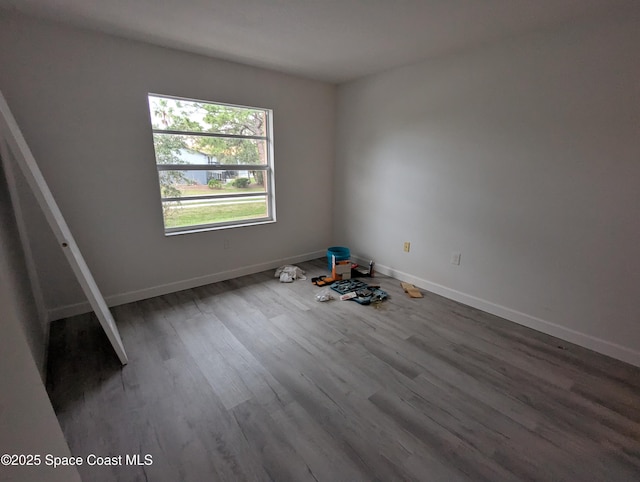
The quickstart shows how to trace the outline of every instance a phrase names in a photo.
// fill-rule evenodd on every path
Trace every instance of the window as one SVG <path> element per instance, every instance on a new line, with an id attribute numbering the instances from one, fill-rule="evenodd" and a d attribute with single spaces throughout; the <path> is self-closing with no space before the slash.
<path id="1" fill-rule="evenodd" d="M 148 98 L 165 231 L 166 235 L 275 221 L 275 211 L 273 169 L 272 110 L 200 101 L 160 95 L 149 94 Z"/>

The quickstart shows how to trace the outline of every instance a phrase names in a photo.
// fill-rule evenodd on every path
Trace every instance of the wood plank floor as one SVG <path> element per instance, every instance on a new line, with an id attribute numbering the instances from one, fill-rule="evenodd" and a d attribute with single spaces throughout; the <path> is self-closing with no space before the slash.
<path id="1" fill-rule="evenodd" d="M 87 315 L 54 323 L 51 332 L 47 390 L 74 456 L 151 454 L 153 465 L 79 467 L 85 481 L 291 481 L 502 480 L 640 481 L 640 369 L 625 364 L 427 292 L 423 299 L 409 299 L 392 277 L 375 278 L 392 297 L 377 308 L 348 301 L 315 302 L 314 295 L 320 290 L 308 281 L 280 284 L 271 271 L 117 307 L 114 311 L 131 363 L 122 369 L 94 317 Z M 325 260 L 300 264 L 310 277 L 325 273 Z"/>

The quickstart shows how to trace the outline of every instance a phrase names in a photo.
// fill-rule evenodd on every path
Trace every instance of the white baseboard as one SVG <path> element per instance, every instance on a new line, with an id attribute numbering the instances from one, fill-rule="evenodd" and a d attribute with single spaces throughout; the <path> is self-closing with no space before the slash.
<path id="1" fill-rule="evenodd" d="M 248 266 L 207 275 L 148 288 L 105 297 L 105 301 L 110 307 L 137 301 L 209 284 L 260 272 L 270 269 L 274 269 L 282 265 L 298 263 L 315 259 L 326 255 L 326 251 L 322 250 Z M 55 308 L 48 311 L 48 318 L 49 322 L 93 311 L 88 301 Z"/>
<path id="2" fill-rule="evenodd" d="M 567 341 L 631 364 L 640 367 L 640 352 L 624 346 L 571 329 L 563 326 L 444 286 L 380 264 L 375 264 L 375 271 L 408 282 L 428 291 L 506 319 L 541 332 Z M 105 297 L 108 306 L 115 306 L 226 280 L 260 272 L 286 264 L 294 264 L 326 256 L 326 251 L 323 250 L 239 268 L 139 290 Z M 55 308 L 48 311 L 48 320 L 52 321 L 89 312 L 91 308 L 88 302 L 84 302 Z M 356 262 L 367 264 L 368 259 L 351 256 Z"/>
<path id="3" fill-rule="evenodd" d="M 559 325 L 515 310 L 420 278 L 398 270 L 375 263 L 375 271 L 412 284 L 418 287 L 447 298 L 498 316 L 519 324 L 611 357 L 640 367 L 640 352 L 636 350 Z M 368 259 L 352 256 L 357 263 L 368 263 Z"/>

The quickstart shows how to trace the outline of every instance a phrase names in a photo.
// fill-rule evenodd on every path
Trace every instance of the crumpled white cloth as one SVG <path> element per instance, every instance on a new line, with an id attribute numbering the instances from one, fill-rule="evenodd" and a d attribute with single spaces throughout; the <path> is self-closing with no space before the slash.
<path id="1" fill-rule="evenodd" d="M 296 266 L 292 265 L 285 265 L 276 269 L 274 277 L 279 277 L 280 281 L 285 283 L 292 282 L 297 279 L 306 280 L 305 271 Z"/>

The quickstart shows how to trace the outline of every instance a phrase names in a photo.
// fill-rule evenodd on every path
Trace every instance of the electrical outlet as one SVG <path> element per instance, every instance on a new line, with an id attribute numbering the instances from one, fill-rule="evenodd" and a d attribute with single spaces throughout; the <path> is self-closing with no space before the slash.
<path id="1" fill-rule="evenodd" d="M 450 260 L 451 264 L 456 265 L 460 265 L 461 259 L 461 253 L 457 252 L 453 252 L 452 251 Z"/>
<path id="2" fill-rule="evenodd" d="M 410 242 L 404 242 L 404 252 L 410 252 Z"/>

